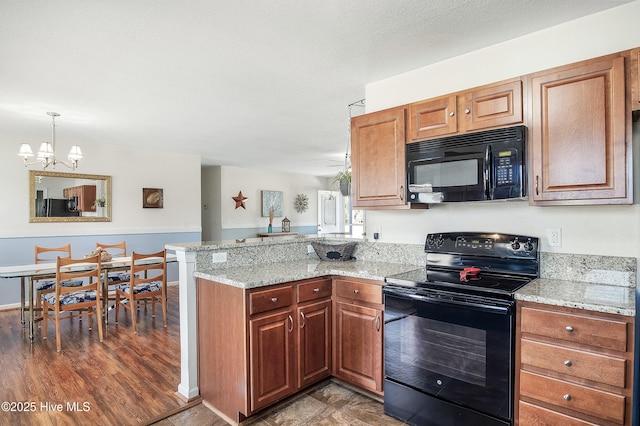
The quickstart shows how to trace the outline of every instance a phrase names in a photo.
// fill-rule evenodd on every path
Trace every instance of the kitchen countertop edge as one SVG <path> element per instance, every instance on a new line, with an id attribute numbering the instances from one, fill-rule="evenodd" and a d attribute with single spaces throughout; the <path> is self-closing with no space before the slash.
<path id="1" fill-rule="evenodd" d="M 636 311 L 635 302 L 635 287 L 620 286 L 612 285 L 539 278 L 526 285 L 515 293 L 515 300 L 525 301 L 556 306 L 560 306 L 598 312 L 616 314 L 626 316 L 635 316 Z"/>

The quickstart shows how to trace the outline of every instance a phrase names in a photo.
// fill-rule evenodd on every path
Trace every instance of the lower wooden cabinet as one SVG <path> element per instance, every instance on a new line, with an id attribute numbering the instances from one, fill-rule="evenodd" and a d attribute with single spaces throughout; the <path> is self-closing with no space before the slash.
<path id="1" fill-rule="evenodd" d="M 330 278 L 319 278 L 249 290 L 245 290 L 224 284 L 198 279 L 197 283 L 198 317 L 198 369 L 200 394 L 204 403 L 222 417 L 234 423 L 240 422 L 264 408 L 297 392 L 301 389 L 328 377 L 331 373 L 332 282 Z"/>
<path id="2" fill-rule="evenodd" d="M 381 395 L 383 391 L 383 323 L 382 284 L 371 281 L 355 279 L 334 279 L 335 309 L 333 376 L 367 390 Z"/>
<path id="3" fill-rule="evenodd" d="M 537 424 L 554 425 L 631 425 L 633 399 L 632 387 L 633 377 L 633 340 L 634 318 L 616 315 L 518 301 L 516 359 L 516 424 L 525 425 Z"/>

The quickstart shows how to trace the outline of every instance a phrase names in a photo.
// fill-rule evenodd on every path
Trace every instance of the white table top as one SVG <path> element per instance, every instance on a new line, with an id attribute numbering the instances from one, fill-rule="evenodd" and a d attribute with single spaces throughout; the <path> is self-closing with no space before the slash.
<path id="1" fill-rule="evenodd" d="M 0 267 L 0 278 L 13 278 L 28 277 L 49 276 L 56 273 L 56 262 L 49 263 L 31 264 Z M 126 268 L 130 266 L 131 262 L 131 256 L 126 257 L 116 257 L 107 262 L 102 262 L 101 266 L 103 270 L 109 270 Z M 166 261 L 168 263 L 177 261 L 177 255 L 167 253 Z M 88 268 L 92 263 L 78 264 L 72 269 L 79 271 L 84 270 L 83 265 Z M 162 258 L 156 258 L 148 258 L 141 262 L 143 264 L 151 264 Z"/>

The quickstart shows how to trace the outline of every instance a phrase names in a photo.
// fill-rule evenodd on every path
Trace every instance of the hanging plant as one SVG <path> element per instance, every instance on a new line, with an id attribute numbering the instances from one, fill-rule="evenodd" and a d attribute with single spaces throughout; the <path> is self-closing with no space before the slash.
<path id="1" fill-rule="evenodd" d="M 332 185 L 338 184 L 340 191 L 343 196 L 350 196 L 351 190 L 351 170 L 344 170 L 338 173 L 333 177 Z"/>

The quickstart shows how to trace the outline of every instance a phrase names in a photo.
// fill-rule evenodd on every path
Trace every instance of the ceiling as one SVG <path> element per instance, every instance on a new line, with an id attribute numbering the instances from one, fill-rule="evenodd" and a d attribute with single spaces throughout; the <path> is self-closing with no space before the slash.
<path id="1" fill-rule="evenodd" d="M 194 0 L 68 0 L 57 2 L 46 0 L 4 1 L 0 1 L 0 141 L 4 144 L 30 142 L 35 150 L 39 142 L 50 138 L 48 110 L 60 113 L 56 129 L 58 145 L 79 143 L 87 154 L 92 143 L 122 145 L 201 155 L 203 165 L 223 165 L 326 176 L 335 174 L 343 164 L 348 140 L 349 104 L 363 99 L 365 84 L 425 66 L 445 59 L 630 2 L 626 0 Z M 351 115 L 361 115 L 363 108 L 355 105 Z"/>

